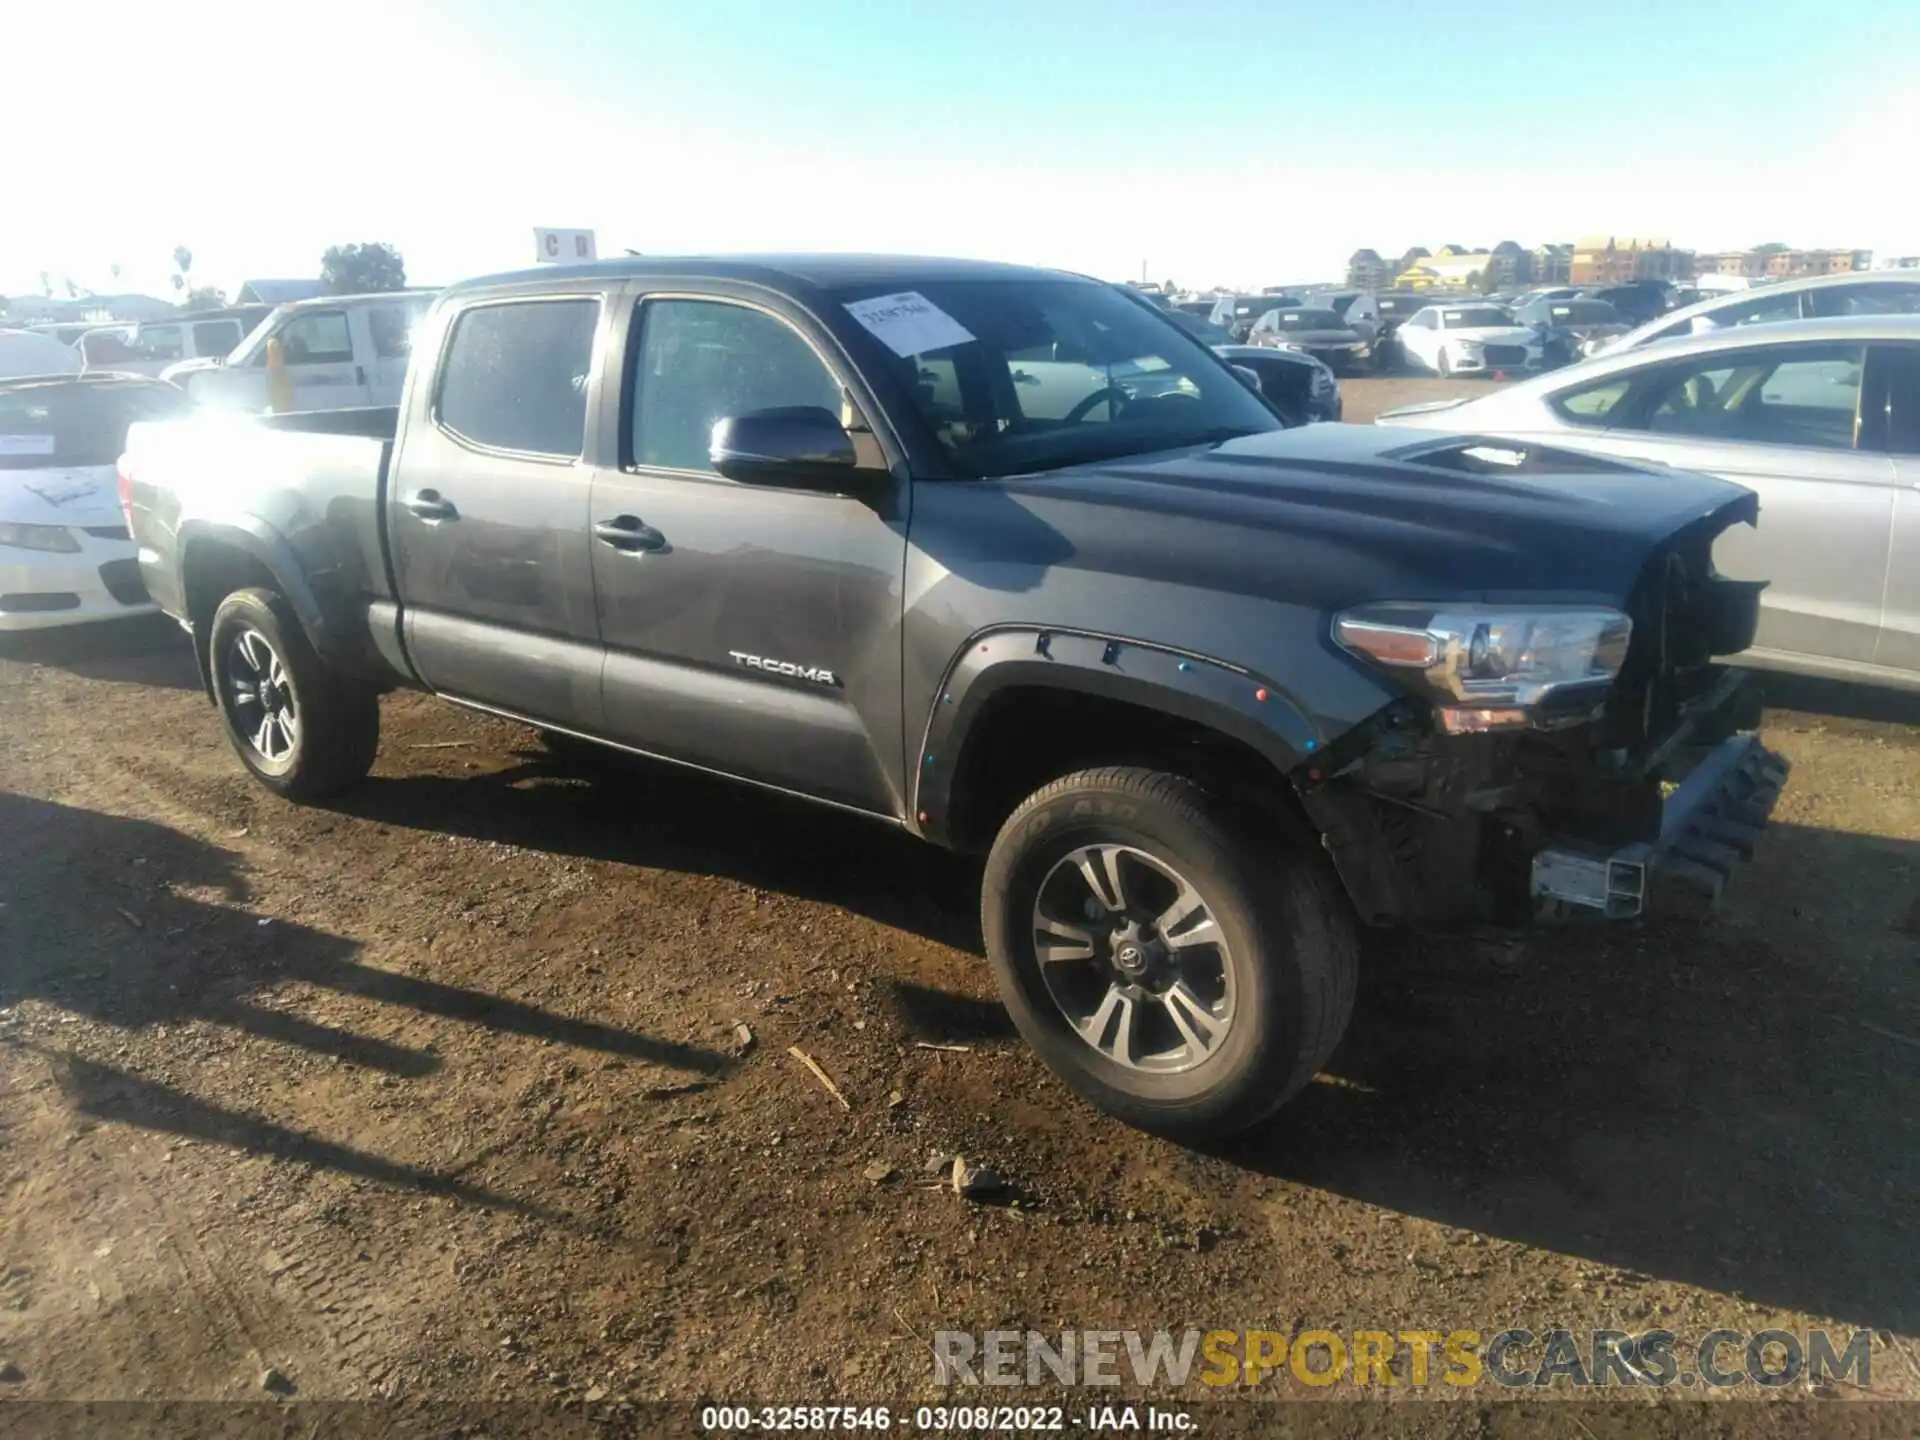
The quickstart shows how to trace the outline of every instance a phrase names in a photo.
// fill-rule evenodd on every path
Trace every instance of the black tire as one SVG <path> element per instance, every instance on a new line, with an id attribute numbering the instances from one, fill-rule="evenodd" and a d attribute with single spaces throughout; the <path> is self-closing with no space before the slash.
<path id="1" fill-rule="evenodd" d="M 268 588 L 249 588 L 230 593 L 216 609 L 209 631 L 209 662 L 217 701 L 230 743 L 257 780 L 276 794 L 298 802 L 335 795 L 365 777 L 374 762 L 379 736 L 378 691 L 329 667 L 313 649 L 286 599 Z M 253 683 L 271 670 L 281 678 L 263 687 Z M 258 666 L 247 658 L 264 654 L 278 665 Z M 264 747 L 254 737 L 268 735 Z M 284 717 L 261 727 L 272 716 Z"/>
<path id="2" fill-rule="evenodd" d="M 1044 1061 L 1079 1095 L 1134 1127 L 1182 1138 L 1221 1137 L 1258 1124 L 1303 1087 L 1331 1055 L 1351 1018 L 1360 953 L 1354 920 L 1321 860 L 1293 855 L 1244 831 L 1221 802 L 1182 776 L 1119 766 L 1077 773 L 1055 780 L 1022 803 L 1002 827 L 990 851 L 983 884 L 982 919 L 989 961 L 1015 1025 Z M 1172 867 L 1205 901 L 1225 943 L 1214 954 L 1233 979 L 1224 1039 L 1193 1067 L 1166 1074 L 1125 1065 L 1085 1038 L 1055 999 L 1036 946 L 1036 905 L 1068 856 L 1098 843 L 1126 847 Z M 1120 973 L 1105 958 L 1065 964 L 1108 967 L 1091 972 L 1095 989 Z"/>
<path id="3" fill-rule="evenodd" d="M 1438 355 L 1437 364 L 1437 372 L 1440 378 L 1451 378 L 1452 370 L 1450 359 L 1443 346 Z"/>

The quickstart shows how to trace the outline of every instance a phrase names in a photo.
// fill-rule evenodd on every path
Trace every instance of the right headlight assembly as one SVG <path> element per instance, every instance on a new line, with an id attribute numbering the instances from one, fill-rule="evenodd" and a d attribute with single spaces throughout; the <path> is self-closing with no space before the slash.
<path id="1" fill-rule="evenodd" d="M 1602 607 L 1500 607 L 1392 604 L 1363 607 L 1336 615 L 1332 635 L 1339 645 L 1435 701 L 1440 726 L 1450 734 L 1523 727 L 1546 728 L 1582 723 L 1597 716 L 1626 658 L 1632 625 L 1625 613 Z"/>

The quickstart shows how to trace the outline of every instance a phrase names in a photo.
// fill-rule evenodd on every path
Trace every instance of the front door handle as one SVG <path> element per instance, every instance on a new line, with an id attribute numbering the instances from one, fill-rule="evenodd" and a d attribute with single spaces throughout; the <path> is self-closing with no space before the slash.
<path id="1" fill-rule="evenodd" d="M 434 523 L 458 518 L 458 512 L 451 502 L 445 500 L 434 489 L 423 489 L 404 498 L 401 503 L 415 516 L 429 523 Z"/>
<path id="2" fill-rule="evenodd" d="M 367 384 L 367 377 L 364 367 L 356 364 L 354 372 L 355 384 L 363 386 Z"/>
<path id="3" fill-rule="evenodd" d="M 666 548 L 666 537 L 633 515 L 619 515 L 610 520 L 598 522 L 593 527 L 593 533 L 599 541 L 621 551 L 635 553 L 659 551 Z"/>

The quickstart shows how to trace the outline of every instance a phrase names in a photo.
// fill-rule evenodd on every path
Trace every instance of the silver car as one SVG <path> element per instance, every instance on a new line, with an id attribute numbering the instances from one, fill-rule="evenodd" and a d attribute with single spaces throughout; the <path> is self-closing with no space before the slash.
<path id="1" fill-rule="evenodd" d="M 1605 344 L 1600 353 L 1615 354 L 1661 341 L 1737 326 L 1806 319 L 1891 314 L 1920 314 L 1920 272 L 1854 272 L 1769 284 L 1715 295 L 1659 317 Z"/>
<path id="2" fill-rule="evenodd" d="M 1444 402 L 1388 412 L 1379 423 L 1543 441 L 1708 473 L 1748 486 L 1761 496 L 1761 524 L 1724 533 L 1715 546 L 1715 564 L 1734 578 L 1766 580 L 1756 645 L 1743 659 L 1754 665 L 1920 689 L 1920 315 L 1852 317 L 1737 327 L 1602 357 L 1468 402 Z"/>

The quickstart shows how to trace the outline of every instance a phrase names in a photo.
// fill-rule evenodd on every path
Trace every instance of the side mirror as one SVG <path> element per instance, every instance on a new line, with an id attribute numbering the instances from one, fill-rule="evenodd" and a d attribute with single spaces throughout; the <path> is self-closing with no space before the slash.
<path id="1" fill-rule="evenodd" d="M 1245 387 L 1257 395 L 1264 395 L 1261 384 L 1260 377 L 1257 371 L 1247 366 L 1239 364 L 1232 364 L 1230 368 Z"/>
<path id="2" fill-rule="evenodd" d="M 721 476 L 743 483 L 847 493 L 864 488 L 853 441 L 834 413 L 816 405 L 764 409 L 717 420 L 712 427 L 709 460 Z"/>

